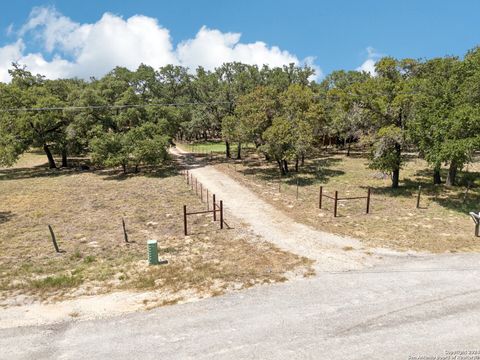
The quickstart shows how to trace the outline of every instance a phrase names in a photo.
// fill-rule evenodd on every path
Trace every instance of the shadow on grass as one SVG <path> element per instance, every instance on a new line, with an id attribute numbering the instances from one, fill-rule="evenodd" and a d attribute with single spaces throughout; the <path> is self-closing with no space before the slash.
<path id="1" fill-rule="evenodd" d="M 0 181 L 9 180 L 17 180 L 33 178 L 52 177 L 71 175 L 78 172 L 72 169 L 49 169 L 47 163 L 42 165 L 38 165 L 33 167 L 17 168 L 4 169 L 0 170 Z"/>
<path id="2" fill-rule="evenodd" d="M 116 169 L 107 169 L 95 171 L 97 175 L 103 176 L 103 180 L 114 181 L 122 181 L 137 177 L 164 178 L 178 175 L 178 170 L 173 162 L 168 162 L 162 166 L 154 167 L 143 167 L 137 172 L 131 170 L 124 174 L 123 171 Z"/>
<path id="3" fill-rule="evenodd" d="M 299 167 L 299 172 L 294 171 L 294 164 L 290 163 L 290 170 L 288 174 L 281 176 L 278 168 L 274 162 L 269 162 L 258 160 L 239 161 L 236 163 L 241 164 L 246 168 L 240 171 L 246 176 L 255 176 L 264 181 L 277 181 L 281 180 L 290 185 L 296 185 L 298 179 L 299 186 L 306 186 L 318 183 L 324 183 L 334 176 L 339 176 L 345 174 L 345 171 L 330 169 L 329 167 L 343 160 L 341 159 L 326 157 L 324 158 L 312 160 Z"/>
<path id="4" fill-rule="evenodd" d="M 454 211 L 466 214 L 470 212 L 480 212 L 480 194 L 469 194 L 464 202 L 463 195 L 455 197 L 439 198 L 434 201 L 443 207 Z"/>
<path id="5" fill-rule="evenodd" d="M 48 163 L 43 164 L 30 167 L 0 169 L 0 181 L 16 180 L 40 178 L 53 178 L 63 176 L 67 176 L 76 175 L 82 173 L 92 173 L 99 176 L 102 176 L 104 180 L 111 180 L 122 181 L 134 177 L 140 176 L 162 178 L 178 175 L 178 170 L 175 166 L 174 162 L 170 160 L 165 164 L 161 166 L 144 166 L 140 167 L 138 172 L 135 172 L 134 169 L 129 169 L 125 175 L 120 168 L 100 169 L 93 167 L 92 163 L 87 159 L 78 160 L 73 158 L 69 163 L 69 167 L 52 169 L 48 168 Z"/>
<path id="6" fill-rule="evenodd" d="M 469 184 L 476 185 L 480 185 L 480 172 L 464 171 L 458 171 L 456 180 L 457 186 L 468 186 Z M 429 169 L 418 170 L 415 174 L 415 176 L 423 178 L 427 181 L 431 183 L 433 176 L 433 171 Z M 442 180 L 447 178 L 448 170 L 446 169 L 442 169 L 440 170 Z"/>
<path id="7" fill-rule="evenodd" d="M 6 211 L 8 212 L 0 212 L 0 224 L 6 223 L 8 221 L 15 216 L 14 215 L 11 211 Z"/>

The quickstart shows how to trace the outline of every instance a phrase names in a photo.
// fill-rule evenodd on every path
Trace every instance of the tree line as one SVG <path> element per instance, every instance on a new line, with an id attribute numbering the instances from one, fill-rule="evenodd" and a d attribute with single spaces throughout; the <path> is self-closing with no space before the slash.
<path id="1" fill-rule="evenodd" d="M 119 66 L 100 79 L 92 78 L 88 81 L 77 79 L 48 80 L 17 64 L 12 64 L 10 84 L 0 83 L 0 165 L 12 165 L 22 153 L 32 147 L 41 147 L 48 158 L 50 168 L 57 168 L 56 157 L 61 157 L 62 166 L 66 167 L 71 156 L 88 154 L 94 163 L 109 167 L 122 167 L 124 172 L 138 171 L 140 166 L 161 164 L 167 157 L 167 149 L 176 140 L 224 139 L 227 157 L 241 158 L 242 144 L 252 144 L 268 160 L 276 163 L 282 176 L 299 169 L 307 156 L 330 142 L 344 145 L 349 151 L 351 143 L 359 143 L 368 150 L 370 167 L 391 175 L 392 187 L 398 187 L 400 171 L 409 152 L 416 152 L 431 165 L 433 183 L 442 182 L 440 169 L 443 164 L 449 167 L 446 184 L 455 185 L 457 171 L 470 161 L 480 146 L 480 48 L 474 48 L 462 58 L 450 56 L 425 60 L 382 58 L 376 63 L 374 75 L 356 71 L 335 71 L 319 82 L 312 81 L 313 68 L 292 65 L 272 68 L 237 63 L 226 63 L 212 71 L 200 67 L 193 73 L 180 66 L 168 65 L 157 69 L 141 64 L 135 72 Z M 231 144 L 236 144 L 237 153 L 232 155 Z"/>

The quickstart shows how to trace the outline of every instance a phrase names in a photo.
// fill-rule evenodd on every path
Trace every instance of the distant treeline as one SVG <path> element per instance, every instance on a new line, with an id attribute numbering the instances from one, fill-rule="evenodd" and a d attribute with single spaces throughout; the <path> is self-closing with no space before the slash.
<path id="1" fill-rule="evenodd" d="M 346 144 L 359 141 L 369 152 L 369 167 L 391 174 L 393 188 L 397 186 L 406 148 L 414 149 L 431 165 L 433 182 L 441 183 L 440 166 L 449 165 L 447 184 L 454 185 L 457 171 L 472 159 L 474 152 L 480 148 L 480 48 L 475 48 L 467 53 L 464 58 L 447 57 L 424 60 L 382 58 L 375 65 L 375 74 L 353 71 L 335 71 L 320 82 L 311 81 L 314 69 L 292 65 L 274 68 L 253 66 L 240 63 L 226 63 L 211 72 L 199 67 L 193 75 L 184 67 L 169 65 L 157 69 L 141 64 L 135 72 L 119 66 L 100 79 L 85 81 L 77 79 L 46 80 L 42 75 L 33 75 L 24 67 L 14 63 L 9 72 L 13 80 L 8 84 L 0 83 L 0 165 L 12 165 L 23 152 L 32 147 L 42 147 L 46 154 L 51 168 L 57 167 L 54 154 L 61 156 L 63 166 L 68 166 L 69 156 L 89 154 L 95 163 L 104 166 L 138 170 L 140 165 L 158 165 L 166 159 L 168 148 L 175 140 L 223 139 L 226 144 L 226 157 L 241 157 L 241 144 L 252 143 L 267 160 L 276 161 L 281 174 L 288 174 L 291 161 L 297 169 L 314 148 L 320 150 L 328 138 Z M 238 144 L 236 154 L 229 153 L 231 143 Z"/>

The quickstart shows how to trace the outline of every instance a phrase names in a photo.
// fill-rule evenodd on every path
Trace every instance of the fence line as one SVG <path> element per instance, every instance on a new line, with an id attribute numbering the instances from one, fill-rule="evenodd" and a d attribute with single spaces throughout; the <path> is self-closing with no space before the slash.
<path id="1" fill-rule="evenodd" d="M 366 214 L 370 213 L 371 191 L 370 187 L 367 188 L 367 195 L 365 196 L 345 197 L 341 198 L 338 196 L 338 192 L 339 191 L 335 190 L 334 197 L 328 196 L 330 195 L 323 194 L 323 186 L 320 186 L 319 193 L 319 202 L 318 200 L 319 209 L 322 209 L 322 201 L 323 197 L 330 199 L 334 201 L 334 206 L 333 213 L 334 217 L 337 217 L 338 211 L 338 202 L 340 201 L 344 201 L 362 199 L 366 199 Z"/>
<path id="2" fill-rule="evenodd" d="M 184 232 L 185 236 L 188 235 L 188 216 L 191 215 L 203 214 L 212 213 L 214 222 L 217 221 L 217 211 L 219 214 L 220 229 L 223 229 L 226 223 L 224 219 L 224 209 L 223 200 L 219 200 L 217 203 L 216 195 L 212 193 L 212 209 L 210 210 L 210 195 L 208 188 L 204 187 L 202 183 L 198 182 L 198 179 L 188 170 L 183 170 L 183 174 L 189 188 L 193 191 L 195 187 L 195 193 L 198 197 L 198 186 L 200 186 L 200 199 L 203 204 L 203 190 L 206 189 L 206 194 L 207 210 L 187 212 L 187 205 L 183 205 L 183 212 Z M 195 181 L 195 186 L 193 184 Z"/>

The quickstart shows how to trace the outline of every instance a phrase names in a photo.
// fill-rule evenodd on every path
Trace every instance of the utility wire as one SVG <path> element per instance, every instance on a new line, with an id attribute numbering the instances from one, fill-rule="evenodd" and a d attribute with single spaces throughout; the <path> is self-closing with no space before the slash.
<path id="1" fill-rule="evenodd" d="M 195 102 L 173 103 L 165 103 L 136 104 L 114 105 L 101 105 L 79 106 L 52 107 L 32 108 L 8 108 L 0 109 L 0 113 L 17 112 L 26 112 L 33 111 L 31 112 L 54 111 L 64 111 L 84 110 L 91 109 L 95 110 L 102 109 L 118 109 L 118 110 L 130 108 L 160 107 L 177 107 L 186 106 L 209 105 L 220 105 L 231 104 L 231 101 L 214 101 L 212 102 Z"/>

